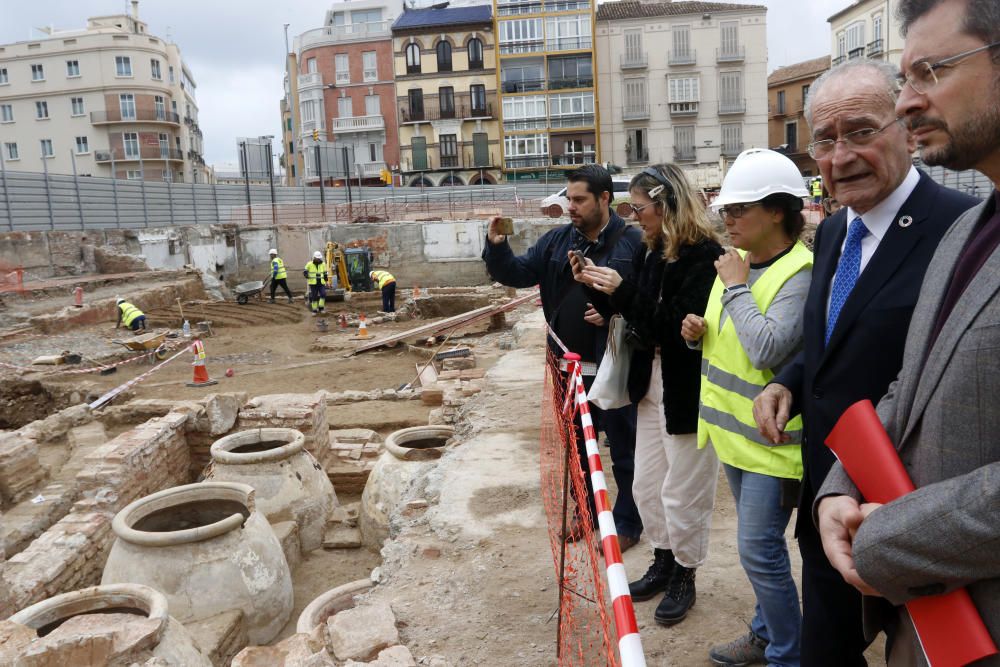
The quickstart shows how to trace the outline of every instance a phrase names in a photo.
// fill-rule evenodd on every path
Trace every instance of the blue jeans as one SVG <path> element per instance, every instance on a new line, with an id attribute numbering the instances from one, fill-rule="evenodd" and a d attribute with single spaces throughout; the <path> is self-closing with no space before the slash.
<path id="1" fill-rule="evenodd" d="M 757 600 L 751 631 L 769 642 L 765 654 L 768 664 L 785 667 L 799 667 L 800 661 L 801 613 L 797 589 L 792 577 L 788 552 L 784 533 L 792 511 L 781 507 L 781 478 L 746 471 L 723 464 L 729 485 L 736 501 L 738 524 L 737 535 L 740 560 L 753 588 Z"/>

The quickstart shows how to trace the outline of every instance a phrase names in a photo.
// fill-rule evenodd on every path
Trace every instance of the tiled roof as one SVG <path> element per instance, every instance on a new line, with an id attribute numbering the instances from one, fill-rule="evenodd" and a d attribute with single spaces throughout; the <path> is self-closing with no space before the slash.
<path id="1" fill-rule="evenodd" d="M 492 23 L 492 5 L 479 5 L 478 6 L 417 9 L 407 10 L 402 13 L 392 26 L 392 30 L 410 29 L 454 25 L 488 23 Z"/>
<path id="2" fill-rule="evenodd" d="M 597 20 L 610 20 L 668 16 L 744 10 L 766 10 L 765 5 L 689 1 L 671 2 L 641 2 L 634 0 L 622 0 L 615 2 L 609 2 L 599 5 L 597 12 Z"/>
<path id="3" fill-rule="evenodd" d="M 778 84 L 785 81 L 789 81 L 808 76 L 821 73 L 829 69 L 831 64 L 831 57 L 829 55 L 801 62 L 777 69 L 768 76 L 767 82 L 769 86 Z"/>

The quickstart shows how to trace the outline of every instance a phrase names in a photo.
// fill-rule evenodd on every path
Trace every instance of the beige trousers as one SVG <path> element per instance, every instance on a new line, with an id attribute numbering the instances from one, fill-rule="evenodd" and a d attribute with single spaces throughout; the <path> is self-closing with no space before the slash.
<path id="1" fill-rule="evenodd" d="M 711 521 L 719 469 L 719 461 L 711 444 L 698 450 L 696 434 L 671 435 L 667 432 L 663 407 L 663 387 L 660 358 L 658 353 L 653 362 L 652 374 L 648 391 L 638 406 L 633 493 L 643 524 L 644 530 L 654 548 L 671 549 L 677 562 L 686 567 L 699 567 L 707 557 Z"/>

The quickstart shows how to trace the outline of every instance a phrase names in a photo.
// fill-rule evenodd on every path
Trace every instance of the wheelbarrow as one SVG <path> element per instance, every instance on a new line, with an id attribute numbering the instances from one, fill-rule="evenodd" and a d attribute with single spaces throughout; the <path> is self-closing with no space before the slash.
<path id="1" fill-rule="evenodd" d="M 121 340 L 117 338 L 113 341 L 123 346 L 130 351 L 141 352 L 147 352 L 150 350 L 155 350 L 154 359 L 163 361 L 168 355 L 168 351 L 163 345 L 167 331 L 161 332 L 153 332 L 134 337 L 135 338 Z"/>
<path id="2" fill-rule="evenodd" d="M 268 280 L 263 281 L 255 281 L 243 283 L 236 286 L 234 290 L 237 296 L 237 302 L 242 305 L 248 303 L 250 298 L 256 296 L 259 301 Z"/>

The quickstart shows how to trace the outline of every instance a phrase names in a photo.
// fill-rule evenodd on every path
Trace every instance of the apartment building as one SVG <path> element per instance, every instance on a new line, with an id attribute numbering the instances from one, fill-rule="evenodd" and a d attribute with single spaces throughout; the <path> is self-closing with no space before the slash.
<path id="1" fill-rule="evenodd" d="M 132 14 L 88 18 L 86 29 L 61 31 L 46 30 L 43 38 L 0 46 L 0 152 L 6 168 L 13 170 L 180 182 L 209 182 L 212 173 L 203 160 L 203 135 L 199 127 L 195 80 L 177 45 L 148 33 L 148 26 L 138 18 L 138 1 L 132 0 Z"/>
<path id="2" fill-rule="evenodd" d="M 896 18 L 897 0 L 859 0 L 852 3 L 829 18 L 832 42 L 831 49 L 833 67 L 849 59 L 864 57 L 886 61 L 896 64 L 900 62 L 904 41 L 899 32 L 899 24 Z"/>
<path id="3" fill-rule="evenodd" d="M 280 100 L 279 109 L 281 120 L 281 142 L 282 148 L 279 154 L 279 161 L 284 170 L 283 184 L 287 186 L 300 186 L 299 178 L 304 171 L 304 163 L 299 130 L 301 123 L 299 112 L 297 81 L 298 68 L 296 54 L 290 51 L 286 56 L 286 72 L 283 78 L 284 97 Z"/>
<path id="4" fill-rule="evenodd" d="M 591 0 L 494 0 L 495 27 L 499 49 L 498 82 L 501 104 L 500 112 L 503 132 L 503 169 L 508 180 L 561 179 L 562 173 L 582 164 L 602 161 L 599 129 L 597 70 L 594 54 L 595 35 L 594 4 Z"/>
<path id="5" fill-rule="evenodd" d="M 626 0 L 601 4 L 597 12 L 597 55 L 601 141 L 605 161 L 636 171 L 652 163 L 675 162 L 689 167 L 730 163 L 744 148 L 768 146 L 766 6 L 705 2 L 640 2 Z"/>
<path id="6" fill-rule="evenodd" d="M 298 102 L 298 122 L 290 115 L 283 122 L 288 129 L 290 120 L 297 136 L 294 141 L 285 140 L 285 146 L 303 154 L 290 162 L 299 163 L 304 185 L 318 185 L 321 170 L 324 182 L 341 182 L 347 177 L 376 185 L 385 167 L 395 169 L 399 163 L 398 121 L 393 76 L 392 22 L 402 9 L 402 0 L 352 0 L 338 3 L 326 12 L 324 27 L 305 32 L 295 39 L 296 95 Z"/>
<path id="7" fill-rule="evenodd" d="M 466 7 L 437 7 L 404 11 L 392 27 L 396 78 L 396 101 L 400 111 L 400 170 L 403 184 L 428 186 L 496 183 L 500 177 L 500 135 L 497 117 L 495 48 L 491 7 L 482 5 Z"/>
<path id="8" fill-rule="evenodd" d="M 804 115 L 804 105 L 810 86 L 816 79 L 830 68 L 831 56 L 823 56 L 774 70 L 768 79 L 769 127 L 769 145 L 772 149 L 784 153 L 794 162 L 804 176 L 818 174 L 817 163 L 808 155 L 807 147 L 811 139 L 810 129 Z"/>

